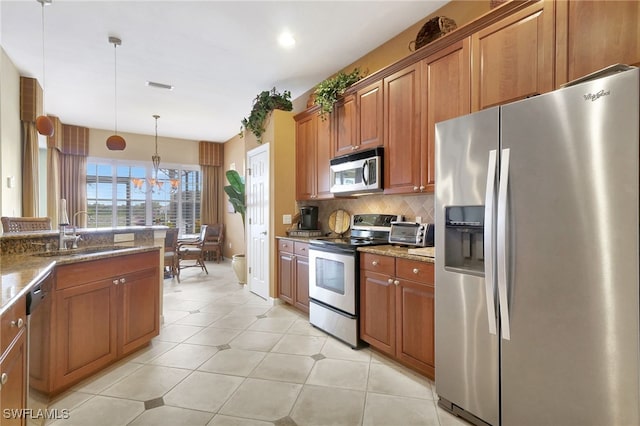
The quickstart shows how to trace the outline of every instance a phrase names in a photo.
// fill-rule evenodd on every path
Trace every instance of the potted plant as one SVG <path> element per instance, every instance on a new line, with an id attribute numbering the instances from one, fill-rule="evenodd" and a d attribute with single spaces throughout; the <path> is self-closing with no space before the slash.
<path id="1" fill-rule="evenodd" d="M 331 113 L 333 109 L 333 106 L 339 97 L 343 95 L 346 89 L 364 77 L 359 68 L 355 68 L 351 73 L 347 74 L 341 71 L 336 76 L 327 79 L 318 84 L 314 92 L 315 97 L 314 102 L 315 104 L 320 106 L 320 113 L 323 120 L 326 119 L 326 113 Z"/>
<path id="2" fill-rule="evenodd" d="M 262 142 L 262 135 L 265 131 L 264 127 L 264 123 L 268 116 L 274 109 L 278 109 L 290 112 L 293 108 L 291 101 L 291 92 L 286 90 L 282 93 L 277 92 L 275 87 L 270 91 L 263 91 L 257 95 L 253 102 L 252 110 L 248 118 L 245 117 L 241 122 L 243 128 L 249 130 L 256 136 L 258 143 Z M 242 130 L 240 134 L 242 135 Z"/>
<path id="3" fill-rule="evenodd" d="M 246 206 L 245 197 L 245 182 L 244 177 L 240 176 L 236 170 L 226 170 L 226 178 L 230 185 L 224 186 L 224 192 L 228 195 L 229 201 L 232 205 L 235 213 L 240 213 L 244 230 Z M 232 266 L 240 284 L 246 284 L 246 259 L 244 254 L 237 254 L 232 256 Z"/>

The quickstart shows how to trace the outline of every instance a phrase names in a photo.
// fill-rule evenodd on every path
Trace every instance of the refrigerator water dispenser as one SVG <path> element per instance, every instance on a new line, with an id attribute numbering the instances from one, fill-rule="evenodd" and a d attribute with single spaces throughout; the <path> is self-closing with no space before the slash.
<path id="1" fill-rule="evenodd" d="M 446 269 L 454 269 L 457 271 L 474 275 L 484 275 L 484 206 L 451 206 L 445 208 L 445 257 L 444 261 Z"/>

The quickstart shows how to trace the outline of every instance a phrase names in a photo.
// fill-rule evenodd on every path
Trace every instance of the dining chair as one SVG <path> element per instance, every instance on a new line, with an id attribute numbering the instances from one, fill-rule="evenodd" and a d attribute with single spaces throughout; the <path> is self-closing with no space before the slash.
<path id="1" fill-rule="evenodd" d="M 179 240 L 177 246 L 178 268 L 177 267 L 178 280 L 179 282 L 180 270 L 191 267 L 201 267 L 208 275 L 208 271 L 204 262 L 204 252 L 202 248 L 207 231 L 208 225 L 202 225 L 198 238 L 194 240 Z"/>
<path id="2" fill-rule="evenodd" d="M 48 217 L 1 217 L 0 220 L 1 221 L 4 233 L 37 231 L 46 230 L 51 230 L 51 219 Z"/>
<path id="3" fill-rule="evenodd" d="M 164 249 L 164 262 L 165 274 L 168 267 L 169 272 L 172 277 L 177 277 L 179 283 L 178 264 L 178 258 L 177 253 L 178 239 L 179 229 L 175 228 L 169 228 L 166 232 L 165 238 Z"/>
<path id="4" fill-rule="evenodd" d="M 206 253 L 213 252 L 215 256 L 215 260 L 218 264 L 222 260 L 224 260 L 223 255 L 224 229 L 224 224 L 217 223 L 219 224 L 213 224 L 207 225 L 207 229 L 202 246 L 202 250 Z"/>

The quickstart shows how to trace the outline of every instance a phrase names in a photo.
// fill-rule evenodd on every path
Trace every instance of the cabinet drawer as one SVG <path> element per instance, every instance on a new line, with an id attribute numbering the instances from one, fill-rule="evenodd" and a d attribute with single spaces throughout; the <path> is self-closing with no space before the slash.
<path id="1" fill-rule="evenodd" d="M 430 263 L 398 258 L 396 261 L 396 276 L 399 278 L 415 281 L 426 284 L 434 285 L 434 265 Z"/>
<path id="2" fill-rule="evenodd" d="M 159 256 L 158 251 L 149 251 L 140 253 L 113 257 L 59 266 L 56 271 L 56 288 L 58 290 L 83 284 L 111 278 L 133 272 L 144 270 L 159 265 Z"/>
<path id="3" fill-rule="evenodd" d="M 284 252 L 293 253 L 294 251 L 294 242 L 291 240 L 279 239 L 278 242 L 278 248 L 280 252 Z"/>
<path id="4" fill-rule="evenodd" d="M 294 242 L 294 252 L 296 255 L 309 257 L 308 249 L 309 251 L 309 244 L 304 242 Z"/>
<path id="5" fill-rule="evenodd" d="M 361 263 L 360 267 L 362 269 L 392 276 L 395 274 L 395 258 L 390 256 L 384 256 L 371 253 L 363 253 L 361 256 Z"/>
<path id="6" fill-rule="evenodd" d="M 0 322 L 0 329 L 1 343 L 0 354 L 6 350 L 22 329 L 26 327 L 26 298 L 19 298 L 2 316 Z"/>

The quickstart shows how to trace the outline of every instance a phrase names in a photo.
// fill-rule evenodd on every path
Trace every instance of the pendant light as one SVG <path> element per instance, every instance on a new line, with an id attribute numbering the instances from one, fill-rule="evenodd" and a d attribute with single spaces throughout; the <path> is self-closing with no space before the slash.
<path id="1" fill-rule="evenodd" d="M 108 42 L 114 45 L 114 120 L 115 134 L 108 137 L 106 143 L 107 148 L 110 150 L 124 150 L 126 146 L 126 142 L 124 138 L 118 134 L 117 129 L 117 56 L 116 54 L 117 46 L 120 46 L 122 42 L 119 38 L 112 36 L 108 36 Z"/>
<path id="2" fill-rule="evenodd" d="M 39 134 L 51 137 L 54 133 L 54 125 L 50 118 L 44 113 L 45 107 L 45 95 L 46 91 L 45 86 L 45 33 L 44 35 L 45 27 L 45 15 L 44 10 L 46 6 L 52 3 L 52 0 L 35 0 L 40 3 L 42 8 L 41 20 L 42 26 L 42 74 L 43 96 L 43 115 L 36 117 L 36 128 Z"/>
<path id="3" fill-rule="evenodd" d="M 153 116 L 155 120 L 155 153 L 152 157 L 152 160 L 154 172 L 154 178 L 157 179 L 158 177 L 158 172 L 161 158 L 158 154 L 158 133 L 157 126 L 158 118 L 161 116 L 157 115 L 153 115 Z"/>

